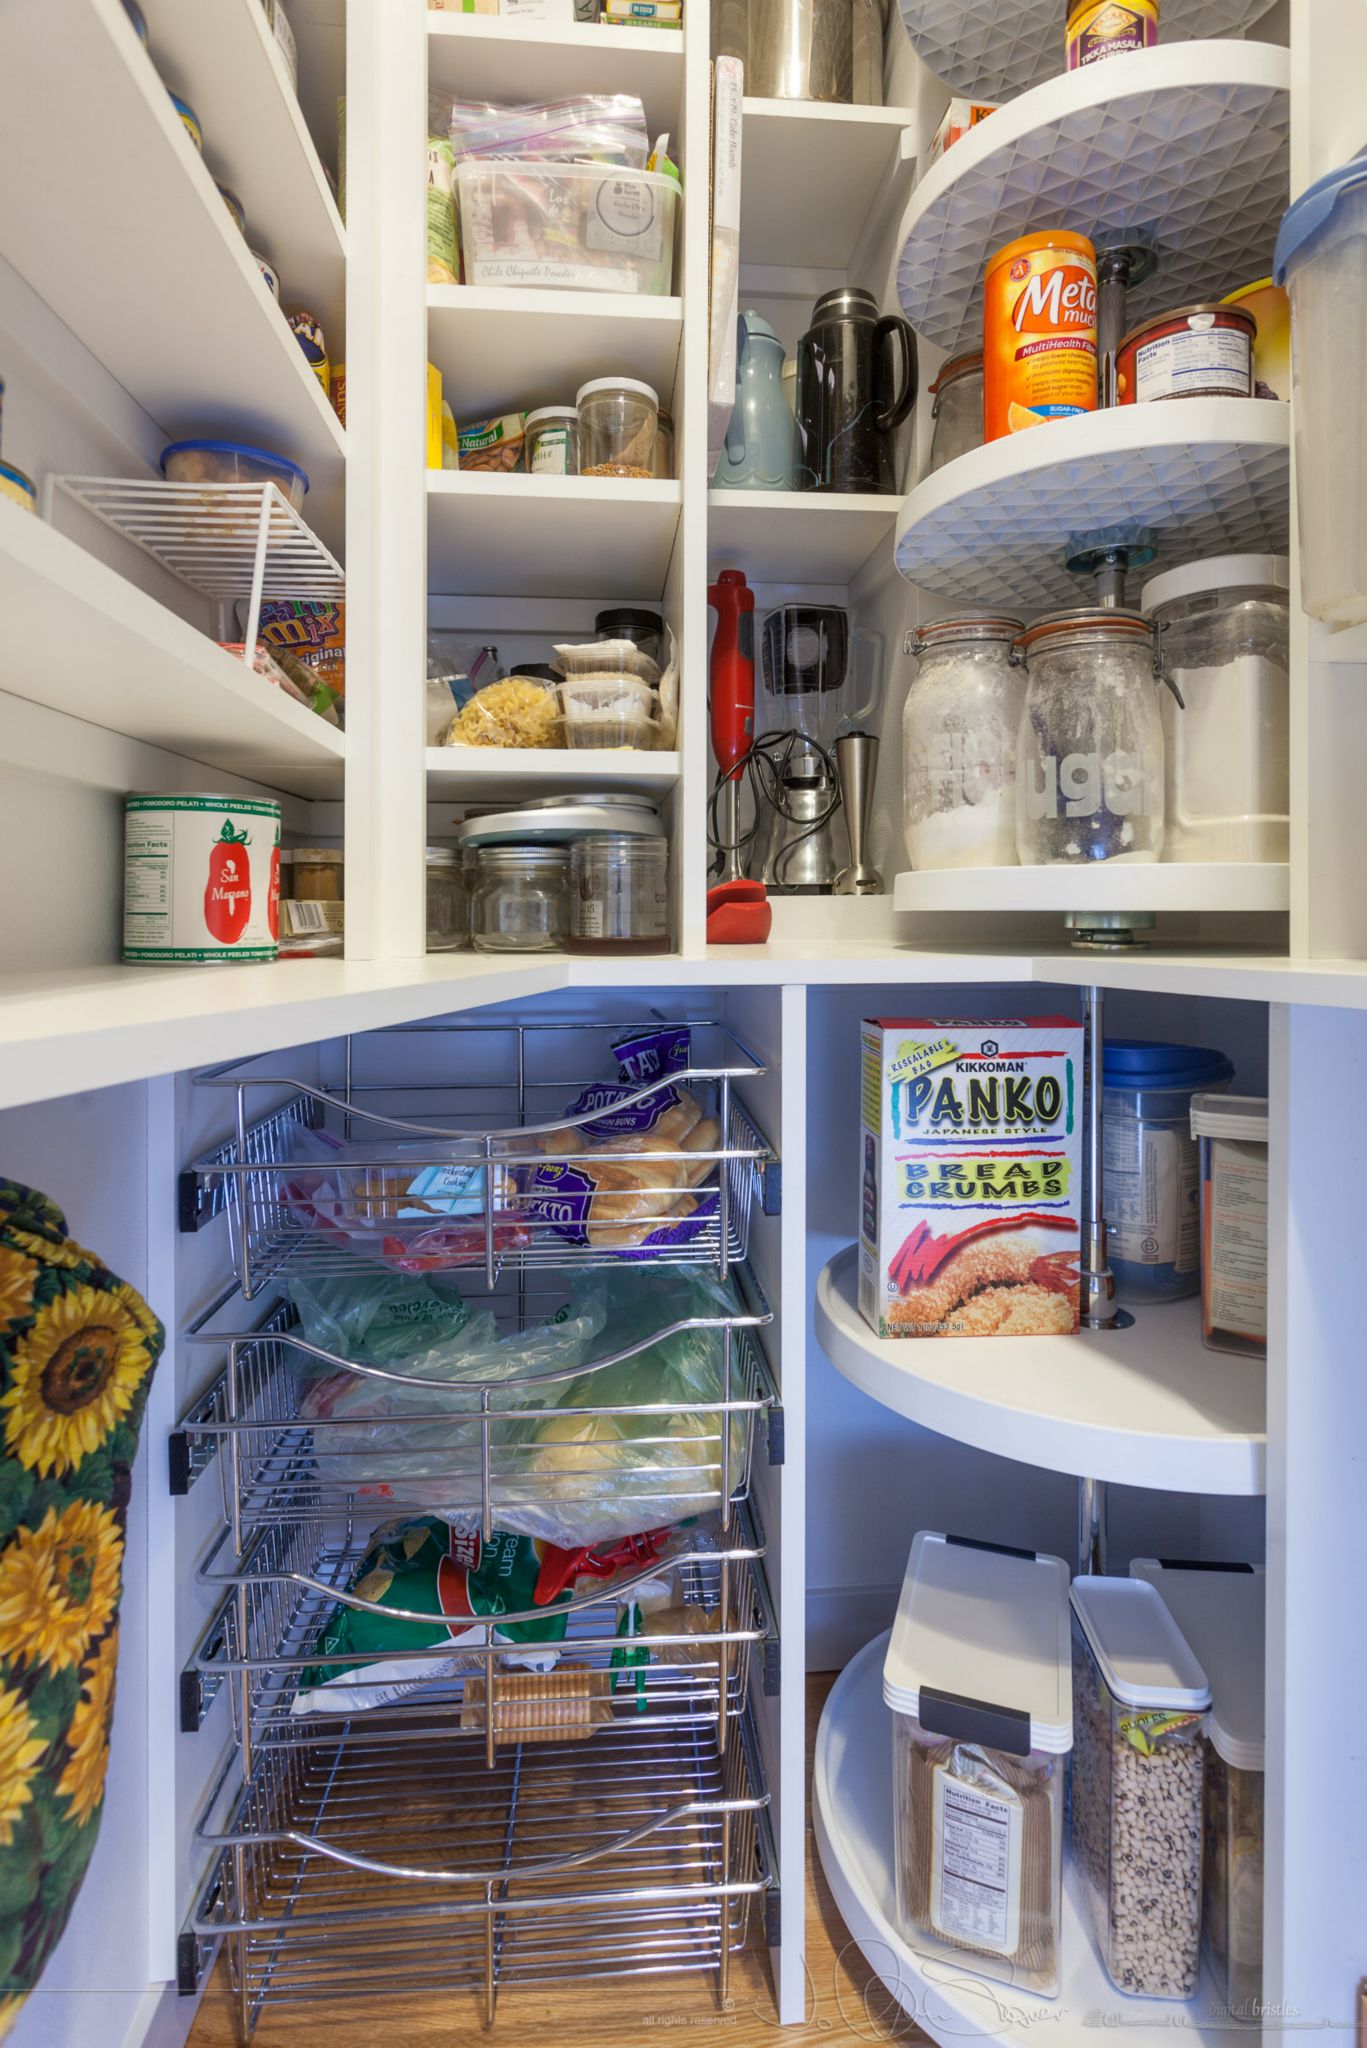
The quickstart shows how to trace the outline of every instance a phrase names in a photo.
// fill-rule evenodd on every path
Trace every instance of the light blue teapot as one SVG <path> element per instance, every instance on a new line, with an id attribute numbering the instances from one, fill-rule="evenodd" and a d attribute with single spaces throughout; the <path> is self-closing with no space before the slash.
<path id="1" fill-rule="evenodd" d="M 738 318 L 736 394 L 734 408 L 712 485 L 717 488 L 792 491 L 795 487 L 798 451 L 797 425 L 782 388 L 783 346 L 771 326 L 758 314 L 750 310 Z"/>

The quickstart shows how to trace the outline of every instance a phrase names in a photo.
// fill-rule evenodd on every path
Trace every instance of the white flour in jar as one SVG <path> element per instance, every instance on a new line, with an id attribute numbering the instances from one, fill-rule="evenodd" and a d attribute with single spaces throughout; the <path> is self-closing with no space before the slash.
<path id="1" fill-rule="evenodd" d="M 1016 866 L 1014 789 L 998 789 L 976 804 L 961 803 L 935 812 L 907 827 L 908 849 L 916 870 Z"/>

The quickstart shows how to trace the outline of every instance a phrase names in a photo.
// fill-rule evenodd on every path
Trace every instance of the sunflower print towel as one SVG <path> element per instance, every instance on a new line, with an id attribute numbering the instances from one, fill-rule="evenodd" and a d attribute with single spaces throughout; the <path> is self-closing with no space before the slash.
<path id="1" fill-rule="evenodd" d="M 61 1936 L 95 1844 L 103 1798 L 114 1696 L 126 1510 L 139 1427 L 165 1331 L 139 1295 L 68 1238 L 64 1217 L 44 1195 L 0 1178 L 0 2034 L 3 2038 Z"/>

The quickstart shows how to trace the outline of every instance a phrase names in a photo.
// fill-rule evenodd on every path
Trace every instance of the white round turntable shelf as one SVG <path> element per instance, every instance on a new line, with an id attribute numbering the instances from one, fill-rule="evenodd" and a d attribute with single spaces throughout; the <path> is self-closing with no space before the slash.
<path id="1" fill-rule="evenodd" d="M 1163 912 L 1280 912 L 1289 909 L 1289 865 L 1277 863 L 1173 863 L 1114 860 L 1040 866 L 905 871 L 894 879 L 894 905 L 897 912 L 1027 911 L 1068 913 L 1090 911 Z"/>
<path id="2" fill-rule="evenodd" d="M 1158 271 L 1130 295 L 1132 318 L 1216 298 L 1269 272 L 1277 229 L 1289 201 L 1289 53 L 1270 45 L 1222 41 L 1186 43 L 1116 58 L 1052 78 L 991 115 L 934 162 L 913 192 L 903 219 L 897 282 L 902 309 L 920 336 L 952 352 L 982 345 L 982 278 L 988 257 L 1017 237 L 1046 227 L 1071 229 L 1104 246 L 1141 238 L 1158 248 Z M 1054 9 L 1061 41 L 1062 5 Z"/>

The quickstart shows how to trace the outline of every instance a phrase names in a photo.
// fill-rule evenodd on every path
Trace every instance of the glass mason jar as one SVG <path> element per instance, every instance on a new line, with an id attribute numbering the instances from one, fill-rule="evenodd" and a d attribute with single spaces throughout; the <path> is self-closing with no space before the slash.
<path id="1" fill-rule="evenodd" d="M 1029 627 L 1015 643 L 1027 664 L 1028 682 L 1018 744 L 1016 798 L 1017 852 L 1021 865 L 1069 864 L 1108 859 L 1156 863 L 1162 856 L 1165 831 L 1165 751 L 1152 627 L 1139 613 L 1119 609 L 1082 608 L 1045 615 Z"/>
<path id="2" fill-rule="evenodd" d="M 524 462 L 528 473 L 548 475 L 578 475 L 580 467 L 580 438 L 578 410 L 574 407 L 548 406 L 533 411 L 526 417 L 524 437 Z"/>
<path id="3" fill-rule="evenodd" d="M 592 953 L 656 953 L 669 950 L 668 839 L 621 833 L 593 833 L 574 840 L 571 852 L 571 913 L 569 951 Z"/>
<path id="4" fill-rule="evenodd" d="M 932 417 L 934 422 L 927 476 L 984 443 L 984 359 L 982 350 L 950 359 L 929 389 L 934 401 Z"/>
<path id="5" fill-rule="evenodd" d="M 989 614 L 968 614 L 935 621 L 907 636 L 906 649 L 920 665 L 907 696 L 903 717 L 904 831 L 910 861 L 916 870 L 1016 865 L 1015 785 L 1017 741 L 1025 692 L 1024 672 L 1011 651 L 1022 629 L 1020 620 Z"/>
<path id="6" fill-rule="evenodd" d="M 466 895 L 463 852 L 453 848 L 427 847 L 426 852 L 426 902 L 427 948 L 429 952 L 462 949 L 470 944 L 469 911 Z"/>
<path id="7" fill-rule="evenodd" d="M 568 853 L 562 847 L 492 845 L 479 848 L 472 912 L 473 947 L 480 952 L 532 952 L 563 949 L 568 933 L 569 909 Z"/>
<path id="8" fill-rule="evenodd" d="M 659 407 L 658 395 L 652 386 L 638 380 L 622 377 L 603 377 L 582 385 L 577 393 L 581 475 L 653 479 Z"/>

